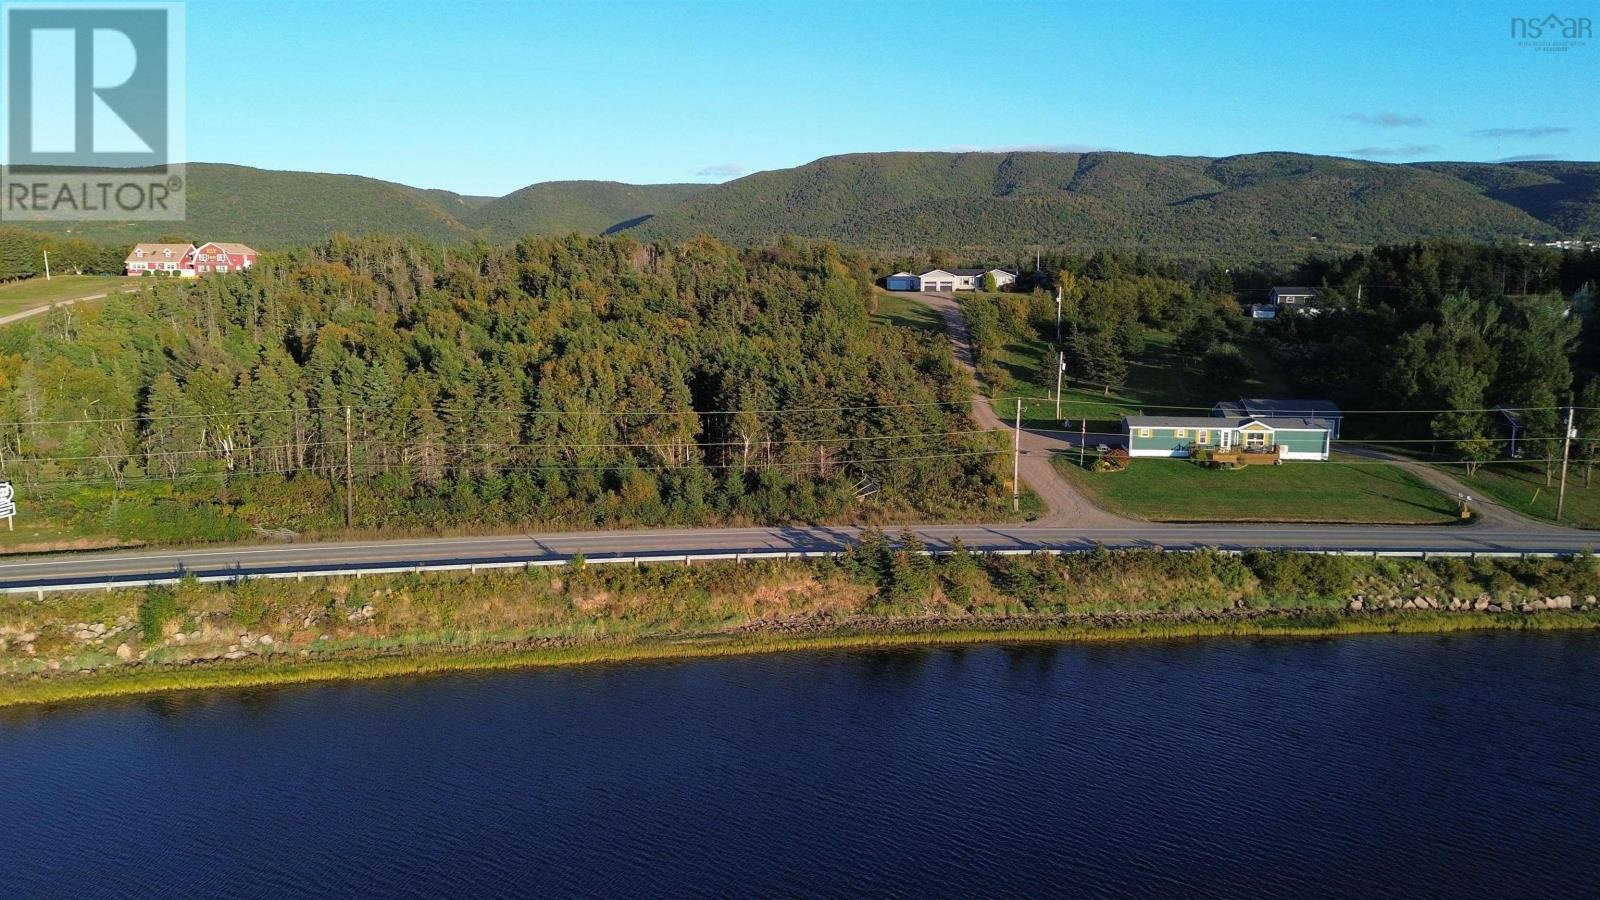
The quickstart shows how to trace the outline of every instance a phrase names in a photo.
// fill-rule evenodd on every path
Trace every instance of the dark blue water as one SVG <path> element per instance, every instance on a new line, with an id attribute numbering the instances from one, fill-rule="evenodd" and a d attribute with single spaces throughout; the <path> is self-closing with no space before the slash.
<path id="1" fill-rule="evenodd" d="M 1288 642 L 1205 642 L 1117 646 L 1043 646 L 794 655 L 230 692 L 0 714 L 0 894 L 17 897 L 672 895 L 960 895 L 1593 896 L 1600 859 L 1600 637 L 1585 635 L 1485 635 Z"/>

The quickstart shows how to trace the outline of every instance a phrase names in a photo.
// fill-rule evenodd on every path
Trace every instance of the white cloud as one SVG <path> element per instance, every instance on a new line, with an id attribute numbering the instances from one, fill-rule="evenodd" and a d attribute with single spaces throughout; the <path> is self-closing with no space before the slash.
<path id="1" fill-rule="evenodd" d="M 732 163 L 723 163 L 704 167 L 694 172 L 696 177 L 712 177 L 731 178 L 743 175 L 746 170 L 742 164 Z"/>
<path id="2" fill-rule="evenodd" d="M 1405 114 L 1384 111 L 1375 113 L 1357 112 L 1349 113 L 1343 118 L 1362 123 L 1385 128 L 1402 127 L 1415 127 L 1427 124 L 1426 119 L 1419 115 Z"/>
<path id="3" fill-rule="evenodd" d="M 1354 149 L 1347 151 L 1350 156 L 1367 157 L 1414 156 L 1431 152 L 1438 149 L 1437 145 L 1413 144 L 1402 144 L 1394 146 L 1372 146 Z"/>
<path id="4" fill-rule="evenodd" d="M 1570 133 L 1572 128 L 1564 126 L 1541 125 L 1522 127 L 1501 127 L 1481 129 L 1470 132 L 1470 136 L 1480 138 L 1539 138 Z"/>

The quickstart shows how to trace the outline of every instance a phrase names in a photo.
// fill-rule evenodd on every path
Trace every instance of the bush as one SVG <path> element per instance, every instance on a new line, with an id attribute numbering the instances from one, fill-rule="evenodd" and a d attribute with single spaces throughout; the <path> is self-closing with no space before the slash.
<path id="1" fill-rule="evenodd" d="M 167 623 L 178 619 L 179 610 L 175 594 L 169 587 L 151 587 L 146 592 L 145 598 L 138 607 L 137 614 L 142 639 L 147 642 L 157 641 L 163 637 Z"/>
<path id="2" fill-rule="evenodd" d="M 1252 374 L 1252 369 L 1248 359 L 1236 345 L 1224 342 L 1213 347 L 1205 353 L 1202 359 L 1202 370 L 1206 378 L 1217 388 L 1226 389 L 1238 386 L 1249 380 Z"/>

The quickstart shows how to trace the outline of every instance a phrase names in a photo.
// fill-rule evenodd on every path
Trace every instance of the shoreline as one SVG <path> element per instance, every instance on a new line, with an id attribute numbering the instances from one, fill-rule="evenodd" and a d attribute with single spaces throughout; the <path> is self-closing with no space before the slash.
<path id="1" fill-rule="evenodd" d="M 1037 643 L 1072 644 L 1227 638 L 1293 639 L 1378 634 L 1418 635 L 1492 631 L 1600 631 L 1600 612 L 1589 610 L 1487 613 L 1479 612 L 1391 611 L 1357 612 L 1312 608 L 1240 611 L 1236 614 L 1041 617 L 949 619 L 891 619 L 845 627 L 775 623 L 732 631 L 653 635 L 625 641 L 531 645 L 514 642 L 455 650 L 433 648 L 414 652 L 333 655 L 324 659 L 258 657 L 242 660 L 43 677 L 0 683 L 0 709 L 33 708 L 98 700 L 209 690 L 360 681 L 379 679 L 599 664 L 700 659 L 791 652 Z"/>

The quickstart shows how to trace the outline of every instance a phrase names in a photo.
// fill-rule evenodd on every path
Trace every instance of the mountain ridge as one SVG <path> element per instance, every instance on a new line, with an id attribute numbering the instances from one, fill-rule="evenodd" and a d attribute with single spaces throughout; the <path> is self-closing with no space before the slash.
<path id="1" fill-rule="evenodd" d="M 271 170 L 217 163 L 189 163 L 189 219 L 183 223 L 48 223 L 32 227 L 109 242 L 148 240 L 177 233 L 239 240 L 269 249 L 320 242 L 335 233 L 397 233 L 448 244 L 513 240 L 523 234 L 630 233 L 644 240 L 685 240 L 704 233 L 732 243 L 757 243 L 788 234 L 889 253 L 937 249 L 975 253 L 1014 252 L 1030 246 L 1142 249 L 1160 253 L 1216 255 L 1282 255 L 1431 238 L 1537 241 L 1600 236 L 1600 163 L 1551 161 L 1382 163 L 1328 156 L 1273 151 L 1222 157 L 1149 155 L 1112 151 L 1065 153 L 1042 151 L 980 152 L 903 151 L 831 155 L 796 167 L 763 171 L 718 184 L 687 183 L 644 185 L 598 180 L 536 182 L 500 197 L 466 195 L 352 175 Z"/>

